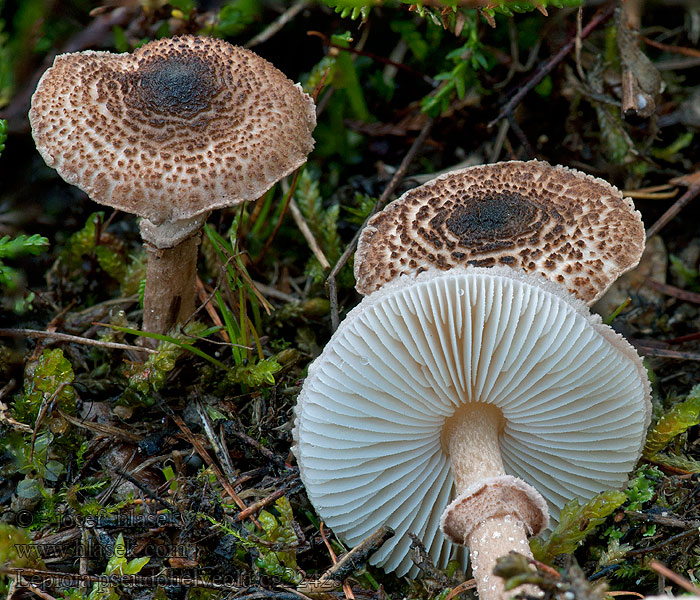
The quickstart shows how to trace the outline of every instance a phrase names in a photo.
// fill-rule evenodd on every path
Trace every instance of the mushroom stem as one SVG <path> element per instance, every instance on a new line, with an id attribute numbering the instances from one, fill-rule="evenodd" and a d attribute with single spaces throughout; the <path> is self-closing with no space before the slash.
<path id="1" fill-rule="evenodd" d="M 148 255 L 144 296 L 143 329 L 148 332 L 164 334 L 171 330 L 177 323 L 182 323 L 192 315 L 195 305 L 196 269 L 198 250 L 202 233 L 198 233 L 172 248 L 158 248 L 146 242 L 145 245 Z"/>
<path id="2" fill-rule="evenodd" d="M 457 495 L 481 479 L 500 476 L 505 474 L 498 442 L 499 435 L 503 425 L 503 417 L 500 410 L 496 406 L 480 403 L 470 403 L 459 409 L 446 422 L 443 428 L 443 437 L 448 447 Z"/>
<path id="3" fill-rule="evenodd" d="M 537 590 L 523 586 L 505 593 L 502 580 L 492 573 L 497 559 L 513 550 L 532 558 L 527 536 L 546 526 L 548 515 L 545 501 L 536 490 L 521 480 L 505 474 L 498 441 L 503 422 L 502 412 L 494 406 L 480 403 L 470 403 L 460 409 L 446 421 L 443 431 L 443 441 L 449 450 L 457 497 L 446 509 L 441 520 L 442 529 L 451 540 L 469 547 L 472 567 L 480 600 L 502 600 L 520 592 L 535 594 Z"/>
<path id="4" fill-rule="evenodd" d="M 480 600 L 504 600 L 520 593 L 530 596 L 538 596 L 537 588 L 531 586 L 520 586 L 507 592 L 504 588 L 504 580 L 492 573 L 498 559 L 513 550 L 528 557 L 533 558 L 529 546 L 525 524 L 511 515 L 489 517 L 477 525 L 469 536 L 466 544 L 469 548 L 473 574 L 477 584 L 477 589 Z"/>
<path id="5" fill-rule="evenodd" d="M 177 324 L 185 321 L 193 314 L 195 305 L 196 273 L 197 256 L 201 238 L 201 230 L 210 213 L 206 212 L 191 218 L 156 224 L 145 218 L 140 221 L 139 228 L 148 256 L 144 297 L 143 330 L 154 333 L 166 334 Z M 147 345 L 156 346 L 153 340 L 148 340 Z"/>

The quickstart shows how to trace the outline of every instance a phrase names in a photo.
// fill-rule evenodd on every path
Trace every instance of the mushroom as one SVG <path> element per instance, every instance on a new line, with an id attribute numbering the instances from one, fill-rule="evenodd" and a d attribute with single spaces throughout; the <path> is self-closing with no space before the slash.
<path id="1" fill-rule="evenodd" d="M 631 200 L 605 181 L 565 167 L 553 167 L 542 161 L 513 161 L 466 168 L 448 173 L 409 191 L 372 217 L 361 235 L 355 257 L 356 290 L 365 296 L 399 275 L 419 273 L 430 267 L 446 270 L 456 265 L 490 266 L 503 265 L 539 274 L 566 287 L 570 292 L 590 305 L 599 298 L 618 276 L 637 265 L 643 252 L 645 235 L 641 219 Z"/>
<path id="2" fill-rule="evenodd" d="M 468 546 L 481 600 L 504 598 L 503 589 L 491 573 L 495 559 L 511 549 L 529 553 L 527 537 L 547 527 L 549 509 L 554 518 L 571 497 L 589 499 L 601 491 L 620 487 L 639 458 L 650 416 L 650 387 L 642 361 L 629 344 L 559 285 L 504 267 L 456 267 L 447 272 L 432 269 L 413 278 L 398 278 L 364 299 L 348 315 L 310 368 L 295 410 L 294 449 L 308 496 L 321 518 L 352 546 L 382 524 L 392 527 L 397 535 L 372 557 L 373 563 L 403 575 L 411 570 L 408 531 L 420 536 L 436 565 L 445 566 L 453 549 L 449 541 Z"/>
<path id="3" fill-rule="evenodd" d="M 312 133 L 316 120 L 313 100 L 274 66 L 257 55 L 219 39 L 188 35 L 153 41 L 129 54 L 89 51 L 60 55 L 43 75 L 32 98 L 29 116 L 37 148 L 48 165 L 55 168 L 63 179 L 85 191 L 93 201 L 141 216 L 140 229 L 149 255 L 144 302 L 144 330 L 162 334 L 191 315 L 194 309 L 197 252 L 202 226 L 213 209 L 232 206 L 258 198 L 276 182 L 303 164 L 313 147 Z"/>

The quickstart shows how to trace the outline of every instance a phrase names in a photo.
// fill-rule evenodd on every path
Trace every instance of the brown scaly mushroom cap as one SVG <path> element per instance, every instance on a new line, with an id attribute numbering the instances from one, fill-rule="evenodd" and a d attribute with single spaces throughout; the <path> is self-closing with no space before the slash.
<path id="1" fill-rule="evenodd" d="M 211 210 L 255 199 L 269 189 L 274 183 L 304 163 L 313 146 L 311 133 L 316 123 L 313 100 L 270 63 L 251 52 L 216 38 L 186 36 L 156 40 L 127 55 L 90 51 L 60 55 L 39 82 L 29 114 L 36 146 L 49 166 L 54 167 L 65 180 L 85 191 L 94 201 L 147 218 L 155 225 L 191 218 Z"/>
<path id="2" fill-rule="evenodd" d="M 148 252 L 143 329 L 163 334 L 194 313 L 197 252 L 201 228 L 211 210 L 258 198 L 276 182 L 303 164 L 313 147 L 312 131 L 315 126 L 315 108 L 312 99 L 270 63 L 251 52 L 215 38 L 184 36 L 153 41 L 127 55 L 89 51 L 58 56 L 39 82 L 29 115 L 36 146 L 48 165 L 54 167 L 66 181 L 84 190 L 94 201 L 141 216 L 140 231 Z"/>
<path id="3" fill-rule="evenodd" d="M 618 276 L 638 264 L 644 247 L 644 231 L 642 221 L 631 200 L 605 181 L 562 166 L 553 167 L 542 161 L 512 161 L 468 168 L 448 173 L 406 193 L 370 219 L 360 238 L 355 259 L 356 290 L 365 296 L 400 275 L 415 275 L 431 267 L 446 270 L 458 265 L 489 266 L 504 265 L 543 275 L 547 279 L 564 285 L 572 294 L 590 304 L 597 300 Z"/>

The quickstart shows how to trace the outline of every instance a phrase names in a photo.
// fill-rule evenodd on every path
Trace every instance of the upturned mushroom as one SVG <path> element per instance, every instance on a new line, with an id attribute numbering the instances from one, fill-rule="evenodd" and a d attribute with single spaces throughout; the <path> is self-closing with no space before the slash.
<path id="1" fill-rule="evenodd" d="M 448 173 L 407 192 L 371 219 L 361 235 L 355 257 L 356 290 L 367 295 L 395 277 L 419 273 L 428 268 L 449 269 L 457 265 L 488 267 L 502 265 L 540 275 L 564 286 L 570 293 L 591 305 L 621 274 L 637 265 L 643 252 L 645 236 L 641 218 L 630 199 L 605 181 L 565 167 L 553 167 L 542 161 L 513 161 L 472 167 Z"/>
<path id="2" fill-rule="evenodd" d="M 393 528 L 397 535 L 372 558 L 374 563 L 403 575 L 411 570 L 408 531 L 419 536 L 436 564 L 444 567 L 453 551 L 451 542 L 468 546 L 480 599 L 493 600 L 505 597 L 501 584 L 491 573 L 496 558 L 512 550 L 529 553 L 527 537 L 547 527 L 549 509 L 555 520 L 564 504 L 575 496 L 586 500 L 601 491 L 620 487 L 639 458 L 650 416 L 650 386 L 640 358 L 629 344 L 559 285 L 505 267 L 456 267 L 449 271 L 430 270 L 412 278 L 398 278 L 364 299 L 348 315 L 309 370 L 295 411 L 294 450 L 309 498 L 323 520 L 352 546 L 383 523 Z"/>
<path id="3" fill-rule="evenodd" d="M 304 163 L 313 146 L 312 132 L 316 124 L 314 101 L 270 63 L 251 52 L 218 39 L 189 35 L 152 41 L 130 54 L 89 51 L 60 55 L 42 77 L 33 96 L 29 116 L 37 148 L 48 165 L 55 168 L 63 179 L 85 191 L 93 201 L 141 216 L 140 229 L 149 255 L 144 302 L 144 330 L 162 334 L 191 315 L 194 309 L 197 252 L 203 224 L 213 209 L 231 206 L 260 197 L 269 187 Z"/>

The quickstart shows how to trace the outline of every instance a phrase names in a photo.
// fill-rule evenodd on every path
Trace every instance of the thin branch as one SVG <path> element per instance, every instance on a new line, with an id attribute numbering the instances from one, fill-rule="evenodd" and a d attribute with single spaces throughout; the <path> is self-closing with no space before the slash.
<path id="1" fill-rule="evenodd" d="M 389 539 L 394 536 L 394 530 L 387 526 L 382 526 L 371 534 L 351 550 L 344 555 L 317 579 L 303 582 L 297 587 L 298 591 L 308 595 L 332 591 L 341 586 L 343 581 L 363 566 L 370 556 L 375 552 Z"/>
<path id="2" fill-rule="evenodd" d="M 640 35 L 640 39 L 646 44 L 667 52 L 672 53 L 680 54 L 697 58 L 700 58 L 700 50 L 689 48 L 669 45 L 658 42 Z"/>
<path id="3" fill-rule="evenodd" d="M 203 426 L 203 429 L 216 455 L 219 459 L 221 466 L 229 481 L 236 479 L 236 474 L 227 449 L 220 441 L 214 430 L 211 420 L 204 406 L 199 398 L 195 399 L 195 407 Z"/>
<path id="4" fill-rule="evenodd" d="M 685 590 L 696 596 L 700 596 L 700 588 L 696 586 L 689 580 L 676 573 L 655 559 L 649 562 L 649 567 L 656 572 L 674 583 Z"/>
<path id="5" fill-rule="evenodd" d="M 688 204 L 700 193 L 700 181 L 699 181 L 693 185 L 647 230 L 646 235 L 647 240 L 661 230 L 666 225 Z"/>
<path id="6" fill-rule="evenodd" d="M 302 489 L 301 483 L 290 488 L 283 487 L 249 506 L 236 515 L 234 519 L 237 522 L 241 521 L 246 518 L 253 518 L 254 513 L 275 501 L 276 500 L 287 494 L 293 494 Z"/>
<path id="7" fill-rule="evenodd" d="M 307 242 L 315 257 L 316 257 L 324 271 L 331 268 L 329 267 L 331 266 L 309 227 L 304 218 L 298 206 L 293 198 L 289 201 L 289 210 L 298 228 Z"/>
<path id="8" fill-rule="evenodd" d="M 667 358 L 679 360 L 687 360 L 700 361 L 700 354 L 673 350 L 658 347 L 645 342 L 641 340 L 629 340 L 638 352 L 643 355 L 650 358 Z"/>
<path id="9" fill-rule="evenodd" d="M 672 536 L 653 546 L 652 546 L 638 550 L 629 551 L 626 555 L 626 557 L 631 557 L 638 556 L 654 552 L 668 545 L 689 537 L 698 535 L 698 529 L 694 528 Z"/>
<path id="10" fill-rule="evenodd" d="M 245 504 L 235 491 L 219 467 L 213 460 L 202 444 L 183 420 L 171 410 L 167 409 L 169 415 L 195 449 L 199 455 L 212 470 L 219 483 L 239 507 L 244 512 L 247 508 Z M 252 515 L 251 519 L 260 530 L 262 528 L 260 524 Z"/>
<path id="11" fill-rule="evenodd" d="M 571 51 L 575 46 L 577 38 L 584 39 L 594 31 L 599 26 L 611 17 L 617 3 L 611 2 L 601 9 L 593 16 L 591 20 L 581 31 L 580 36 L 575 35 L 553 56 L 541 66 L 538 69 L 535 73 L 504 106 L 499 113 L 500 114 L 487 125 L 491 127 L 510 114 L 529 92 L 541 82 L 544 77 L 552 71 Z"/>
<path id="12" fill-rule="evenodd" d="M 665 295 L 673 297 L 683 301 L 698 304 L 700 304 L 700 293 L 688 291 L 671 285 L 660 282 L 650 278 L 646 278 L 644 285 Z"/>
<path id="13" fill-rule="evenodd" d="M 267 41 L 275 35 L 289 22 L 293 19 L 311 3 L 307 0 L 299 0 L 283 13 L 272 23 L 261 32 L 249 40 L 244 46 L 246 48 L 251 48 Z"/>
<path id="14" fill-rule="evenodd" d="M 157 353 L 156 350 L 147 348 L 113 342 L 109 342 L 90 339 L 63 333 L 26 329 L 0 329 L 0 337 L 18 337 L 41 338 L 47 338 L 65 342 L 96 346 L 101 347 L 118 350 L 153 353 Z"/>
<path id="15" fill-rule="evenodd" d="M 435 120 L 430 117 L 426 122 L 385 189 L 365 221 L 332 269 L 326 281 L 330 301 L 332 328 L 333 332 L 337 329 L 339 322 L 339 315 L 336 277 L 354 251 L 362 231 L 372 216 L 384 207 L 389 198 L 403 178 L 411 162 L 427 138 Z"/>
<path id="16" fill-rule="evenodd" d="M 58 413 L 62 418 L 75 426 L 86 429 L 99 435 L 110 436 L 114 436 L 129 441 L 137 443 L 143 441 L 143 436 L 133 433 L 111 425 L 87 420 L 74 417 L 58 409 Z"/>

